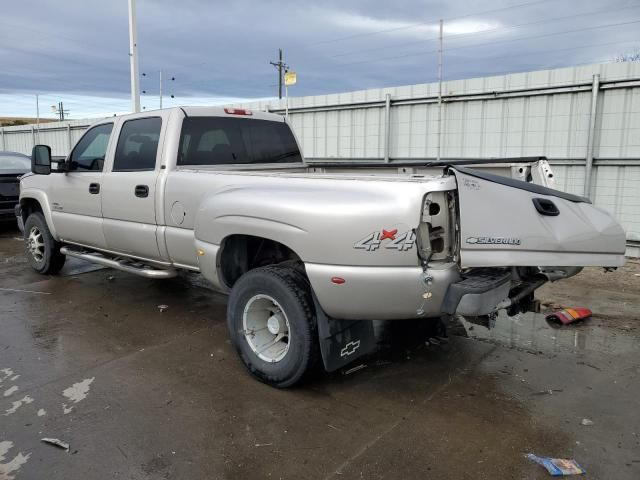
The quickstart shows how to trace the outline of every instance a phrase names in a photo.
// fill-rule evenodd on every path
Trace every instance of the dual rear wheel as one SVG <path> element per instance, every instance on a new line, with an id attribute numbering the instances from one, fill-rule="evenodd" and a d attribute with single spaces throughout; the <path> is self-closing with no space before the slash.
<path id="1" fill-rule="evenodd" d="M 260 380 L 275 387 L 283 388 L 291 386 L 308 376 L 318 368 L 321 359 L 317 334 L 316 318 L 308 282 L 305 276 L 290 266 L 274 265 L 251 270 L 243 275 L 235 284 L 228 301 L 227 320 L 232 341 L 242 361 L 251 374 Z"/>

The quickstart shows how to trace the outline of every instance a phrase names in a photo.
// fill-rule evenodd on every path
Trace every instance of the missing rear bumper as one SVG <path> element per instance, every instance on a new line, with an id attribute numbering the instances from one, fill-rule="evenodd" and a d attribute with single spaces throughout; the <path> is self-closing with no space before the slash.
<path id="1" fill-rule="evenodd" d="M 444 299 L 442 307 L 443 312 L 449 314 L 457 314 L 465 316 L 476 316 L 487 315 L 496 311 L 498 305 L 509 297 L 512 276 L 510 271 L 485 269 L 480 269 L 467 275 L 464 279 L 449 286 Z"/>
<path id="2" fill-rule="evenodd" d="M 479 269 L 466 275 L 462 281 L 450 285 L 445 296 L 442 309 L 444 313 L 462 315 L 466 317 L 479 317 L 493 314 L 501 309 L 506 309 L 509 315 L 514 315 L 521 312 L 532 311 L 539 311 L 539 303 L 534 298 L 534 291 L 548 281 L 546 277 L 538 274 L 524 280 L 510 271 L 491 269 Z"/>

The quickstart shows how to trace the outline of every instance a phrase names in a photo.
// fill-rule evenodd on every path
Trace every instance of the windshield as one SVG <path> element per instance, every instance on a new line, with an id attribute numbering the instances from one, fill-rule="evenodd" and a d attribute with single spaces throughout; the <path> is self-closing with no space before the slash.
<path id="1" fill-rule="evenodd" d="M 16 153 L 6 153 L 0 152 L 0 174 L 23 173 L 27 172 L 31 170 L 31 163 L 30 158 Z"/>
<path id="2" fill-rule="evenodd" d="M 183 122 L 181 134 L 178 165 L 213 165 L 236 164 L 297 163 L 302 162 L 299 149 L 289 126 L 283 122 L 262 120 L 247 118 L 213 117 L 186 117 Z"/>

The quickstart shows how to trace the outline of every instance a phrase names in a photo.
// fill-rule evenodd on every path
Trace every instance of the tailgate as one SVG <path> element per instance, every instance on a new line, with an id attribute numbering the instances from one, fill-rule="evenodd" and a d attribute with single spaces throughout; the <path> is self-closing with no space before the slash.
<path id="1" fill-rule="evenodd" d="M 462 267 L 533 266 L 545 267 L 556 266 L 620 266 L 624 264 L 625 242 L 625 232 L 612 215 L 593 205 L 587 199 L 534 184 L 460 167 L 451 168 L 457 180 L 459 196 L 460 230 L 460 258 Z"/>

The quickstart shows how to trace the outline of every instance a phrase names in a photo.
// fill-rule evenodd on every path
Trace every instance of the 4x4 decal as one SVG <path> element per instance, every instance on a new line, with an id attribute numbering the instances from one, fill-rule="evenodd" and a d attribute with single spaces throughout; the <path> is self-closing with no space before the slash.
<path id="1" fill-rule="evenodd" d="M 415 232 L 411 230 L 398 234 L 398 229 L 382 229 L 382 232 L 373 232 L 362 239 L 354 243 L 353 249 L 363 249 L 369 251 L 374 251 L 381 247 L 384 241 L 384 248 L 389 249 L 395 249 L 399 251 L 408 251 L 415 245 L 416 237 Z"/>

